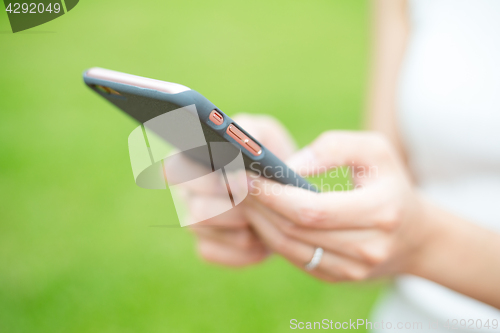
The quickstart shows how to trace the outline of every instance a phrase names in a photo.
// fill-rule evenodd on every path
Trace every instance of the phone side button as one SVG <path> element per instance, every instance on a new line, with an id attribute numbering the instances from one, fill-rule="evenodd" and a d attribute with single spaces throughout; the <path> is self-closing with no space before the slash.
<path id="1" fill-rule="evenodd" d="M 210 113 L 209 118 L 209 120 L 212 122 L 216 125 L 222 125 L 224 120 L 223 116 L 218 112 L 218 111 L 214 110 Z"/>
<path id="2" fill-rule="evenodd" d="M 243 147 L 244 148 L 252 154 L 252 155 L 257 156 L 261 155 L 262 151 L 261 147 L 252 140 L 240 130 L 235 126 L 233 124 L 229 125 L 226 132 L 234 139 L 240 143 Z"/>
<path id="3" fill-rule="evenodd" d="M 245 141 L 246 146 L 248 146 L 253 154 L 258 156 L 259 155 L 263 152 L 262 151 L 261 147 L 254 142 L 250 139 L 247 138 Z"/>
<path id="4" fill-rule="evenodd" d="M 232 124 L 228 126 L 227 131 L 228 134 L 237 140 L 243 141 L 246 136 L 237 128 L 233 125 Z"/>

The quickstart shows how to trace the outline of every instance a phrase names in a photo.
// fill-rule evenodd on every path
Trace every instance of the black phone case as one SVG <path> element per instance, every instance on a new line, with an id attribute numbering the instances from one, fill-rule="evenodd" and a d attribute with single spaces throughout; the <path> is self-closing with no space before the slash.
<path id="1" fill-rule="evenodd" d="M 235 148 L 233 152 L 228 152 L 228 163 L 241 149 L 246 169 L 254 171 L 259 170 L 264 177 L 286 185 L 291 185 L 314 191 L 317 189 L 289 168 L 279 159 L 221 110 L 197 91 L 191 90 L 173 94 L 100 79 L 87 76 L 85 71 L 83 75 L 84 81 L 90 88 L 142 124 L 164 113 L 194 104 L 197 110 L 205 137 L 207 142 L 230 142 Z M 244 148 L 234 139 L 225 132 L 230 124 L 234 125 L 261 147 L 262 153 L 258 156 L 254 156 Z M 217 125 L 209 120 L 210 113 L 216 109 L 224 118 L 222 125 Z M 98 89 L 96 85 L 112 88 L 121 94 L 120 95 L 108 94 Z M 196 159 L 196 153 L 192 152 L 192 158 Z"/>

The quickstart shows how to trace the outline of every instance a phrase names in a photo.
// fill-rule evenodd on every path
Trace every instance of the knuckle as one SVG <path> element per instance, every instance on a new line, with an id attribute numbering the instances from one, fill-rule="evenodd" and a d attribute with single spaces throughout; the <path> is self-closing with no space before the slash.
<path id="1" fill-rule="evenodd" d="M 345 131 L 341 131 L 329 130 L 330 131 L 323 132 L 318 138 L 314 145 L 317 145 L 317 149 L 322 151 L 326 151 L 331 154 L 338 154 L 338 153 L 342 154 L 342 152 L 348 144 L 354 138 L 356 134 Z"/>
<path id="2" fill-rule="evenodd" d="M 238 237 L 238 238 L 237 242 L 239 247 L 244 250 L 249 250 L 255 247 L 256 244 L 254 236 L 248 232 L 242 232 Z"/>
<path id="3" fill-rule="evenodd" d="M 242 112 L 244 113 L 239 113 L 233 117 L 232 116 L 233 120 L 240 122 L 245 122 L 250 120 L 251 121 L 255 119 L 255 115 L 250 114 L 246 113 Z"/>
<path id="4" fill-rule="evenodd" d="M 370 270 L 366 268 L 356 267 L 349 267 L 344 270 L 344 274 L 346 279 L 348 280 L 355 281 L 359 281 L 368 279 L 370 275 Z"/>
<path id="5" fill-rule="evenodd" d="M 337 131 L 332 130 L 328 130 L 320 134 L 319 139 L 319 141 L 329 142 L 334 142 L 340 138 L 341 133 Z"/>
<path id="6" fill-rule="evenodd" d="M 270 186 L 266 184 L 262 187 L 262 191 L 260 196 L 259 197 L 259 201 L 260 199 L 263 203 L 271 208 L 276 208 L 277 201 L 273 195 L 272 196 L 272 191 L 271 186 Z"/>
<path id="7" fill-rule="evenodd" d="M 389 141 L 385 135 L 379 132 L 367 132 L 366 135 L 366 139 L 371 141 L 372 143 L 381 148 L 385 148 L 389 146 Z"/>
<path id="8" fill-rule="evenodd" d="M 327 209 L 317 204 L 313 203 L 308 203 L 298 208 L 298 218 L 301 223 L 305 225 L 315 225 L 319 224 L 327 219 L 328 215 Z"/>
<path id="9" fill-rule="evenodd" d="M 342 281 L 337 277 L 333 276 L 330 274 L 326 272 L 321 274 L 318 274 L 314 272 L 311 272 L 310 274 L 320 280 L 327 281 L 325 282 L 332 283 L 332 284 L 335 283 Z"/>
<path id="10" fill-rule="evenodd" d="M 377 156 L 381 158 L 386 158 L 391 157 L 393 153 L 392 148 L 391 142 L 389 140 L 384 134 L 376 132 L 371 132 L 367 134 L 367 140 L 372 143 L 371 144 L 372 148 L 373 148 L 376 155 Z"/>
<path id="11" fill-rule="evenodd" d="M 290 243 L 287 237 L 283 235 L 277 236 L 272 245 L 273 250 L 276 252 L 280 254 L 285 254 L 287 253 L 289 249 Z"/>
<path id="12" fill-rule="evenodd" d="M 281 222 L 279 226 L 280 230 L 286 235 L 292 237 L 296 236 L 298 231 L 296 226 L 289 222 Z"/>
<path id="13" fill-rule="evenodd" d="M 349 268 L 344 265 L 340 265 L 339 267 L 332 268 L 332 272 L 335 277 L 335 279 L 339 282 L 345 281 L 349 281 L 351 279 L 350 276 L 351 273 Z"/>
<path id="14" fill-rule="evenodd" d="M 381 229 L 391 231 L 397 229 L 401 222 L 404 216 L 404 211 L 401 205 L 397 204 L 393 204 L 386 207 L 383 211 L 379 220 L 378 225 Z"/>
<path id="15" fill-rule="evenodd" d="M 198 252 L 201 257 L 205 260 L 209 262 L 218 262 L 217 257 L 211 246 L 209 246 L 204 242 L 199 242 L 198 247 Z"/>
<path id="16" fill-rule="evenodd" d="M 351 140 L 357 138 L 360 134 L 356 132 L 351 131 L 339 130 L 329 130 L 320 134 L 319 138 L 322 139 L 329 141 L 339 141 L 343 142 Z"/>
<path id="17" fill-rule="evenodd" d="M 201 222 L 203 220 L 202 210 L 198 209 L 191 209 L 190 208 L 189 213 L 191 220 L 195 221 L 199 221 Z M 205 224 L 204 222 L 203 224 Z"/>
<path id="18" fill-rule="evenodd" d="M 296 235 L 299 231 L 300 227 L 295 224 L 288 219 L 289 218 L 281 217 L 280 215 L 276 221 L 276 225 L 278 228 L 284 235 L 288 236 L 292 236 Z"/>
<path id="19" fill-rule="evenodd" d="M 385 230 L 390 231 L 395 230 L 398 226 L 399 224 L 397 220 L 390 218 L 384 218 L 386 219 L 381 219 L 378 224 L 379 228 Z"/>
<path id="20" fill-rule="evenodd" d="M 389 257 L 389 252 L 387 246 L 380 246 L 375 249 L 370 245 L 365 245 L 358 248 L 358 252 L 362 259 L 367 263 L 371 265 L 379 265 L 387 261 Z"/>
<path id="21" fill-rule="evenodd" d="M 201 219 L 203 217 L 203 213 L 206 209 L 206 205 L 204 200 L 199 199 L 195 199 L 190 201 L 188 207 L 189 213 L 192 219 L 197 221 Z"/>
<path id="22" fill-rule="evenodd" d="M 372 247 L 364 246 L 360 246 L 357 251 L 358 255 L 359 254 L 363 261 L 373 264 L 377 264 L 379 263 L 371 248 Z"/>

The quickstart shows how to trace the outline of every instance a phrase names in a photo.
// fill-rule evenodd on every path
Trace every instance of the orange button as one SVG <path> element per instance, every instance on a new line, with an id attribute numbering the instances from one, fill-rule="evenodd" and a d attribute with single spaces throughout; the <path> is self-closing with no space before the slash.
<path id="1" fill-rule="evenodd" d="M 252 154 L 256 156 L 259 156 L 262 152 L 261 147 L 252 140 L 240 130 L 235 126 L 232 124 L 230 125 L 229 125 L 226 132 L 234 139 L 248 151 Z"/>
<path id="2" fill-rule="evenodd" d="M 249 138 L 247 142 L 246 140 L 246 145 L 258 155 L 260 155 L 261 151 L 261 147 L 251 140 Z"/>
<path id="3" fill-rule="evenodd" d="M 246 136 L 237 128 L 233 125 L 230 125 L 228 128 L 229 134 L 234 134 L 232 135 L 237 137 L 236 138 L 242 141 L 243 141 Z"/>
<path id="4" fill-rule="evenodd" d="M 213 122 L 213 123 L 217 125 L 221 125 L 223 122 L 223 117 L 218 111 L 214 110 L 210 113 L 209 120 Z"/>

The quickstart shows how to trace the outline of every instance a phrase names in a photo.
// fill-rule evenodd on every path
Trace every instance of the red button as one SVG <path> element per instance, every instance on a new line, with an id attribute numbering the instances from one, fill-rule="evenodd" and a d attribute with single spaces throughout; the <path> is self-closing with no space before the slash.
<path id="1" fill-rule="evenodd" d="M 218 111 L 214 110 L 210 113 L 209 120 L 213 122 L 213 123 L 217 125 L 220 125 L 224 122 L 223 117 Z"/>

